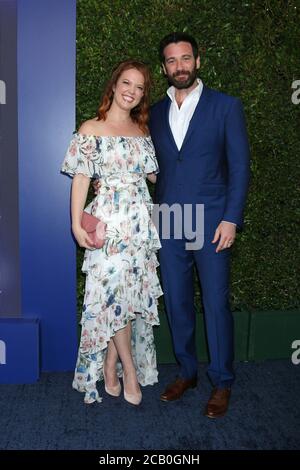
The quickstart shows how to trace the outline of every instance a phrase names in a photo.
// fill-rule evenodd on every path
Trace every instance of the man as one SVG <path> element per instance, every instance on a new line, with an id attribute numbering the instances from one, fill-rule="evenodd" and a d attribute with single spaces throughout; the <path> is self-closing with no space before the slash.
<path id="1" fill-rule="evenodd" d="M 236 228 L 243 225 L 243 213 L 249 181 L 249 149 L 242 105 L 238 99 L 207 88 L 197 76 L 200 60 L 197 43 L 194 38 L 184 33 L 168 34 L 160 43 L 160 55 L 163 70 L 171 86 L 167 91 L 167 96 L 153 106 L 151 112 L 150 129 L 160 167 L 156 189 L 156 204 L 172 206 L 177 203 L 184 211 L 184 205 L 192 205 L 193 214 L 197 205 L 204 205 L 204 243 L 201 249 L 188 249 L 186 236 L 177 238 L 171 228 L 170 237 L 161 237 L 160 264 L 166 309 L 170 326 L 175 354 L 180 367 L 180 375 L 161 395 L 161 401 L 171 401 L 179 399 L 186 390 L 195 387 L 197 382 L 197 363 L 195 339 L 195 320 L 193 278 L 193 266 L 197 268 L 201 285 L 210 358 L 208 373 L 214 387 L 205 410 L 206 417 L 215 418 L 225 415 L 228 407 L 231 388 L 234 380 L 233 363 L 233 320 L 229 305 L 229 274 L 230 248 L 236 238 Z"/>

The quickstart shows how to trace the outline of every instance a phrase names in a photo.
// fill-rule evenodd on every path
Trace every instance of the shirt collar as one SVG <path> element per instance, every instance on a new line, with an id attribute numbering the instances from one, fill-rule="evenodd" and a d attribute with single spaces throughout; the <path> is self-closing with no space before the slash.
<path id="1" fill-rule="evenodd" d="M 189 93 L 185 99 L 188 97 L 195 98 L 199 99 L 201 95 L 203 88 L 203 83 L 201 79 L 197 77 L 197 81 L 198 85 Z M 172 86 L 168 88 L 167 93 L 173 103 L 175 100 L 175 92 L 176 90 L 174 86 Z"/>

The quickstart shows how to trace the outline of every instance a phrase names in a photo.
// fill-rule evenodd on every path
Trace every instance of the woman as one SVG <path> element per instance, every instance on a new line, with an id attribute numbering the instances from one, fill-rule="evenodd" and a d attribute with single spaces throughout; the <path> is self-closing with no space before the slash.
<path id="1" fill-rule="evenodd" d="M 101 401 L 96 386 L 96 381 L 104 379 L 106 392 L 112 396 L 119 396 L 121 392 L 119 377 L 123 376 L 124 399 L 137 406 L 141 401 L 142 395 L 139 384 L 146 385 L 157 382 L 156 356 L 153 335 L 153 325 L 158 325 L 157 299 L 162 293 L 156 271 L 158 264 L 155 253 L 160 247 L 159 238 L 150 217 L 152 205 L 146 182 L 146 177 L 155 184 L 158 167 L 147 125 L 148 118 L 150 78 L 148 68 L 141 63 L 131 59 L 120 63 L 114 71 L 106 89 L 96 117 L 83 123 L 71 142 L 61 169 L 73 177 L 71 204 L 73 233 L 79 245 L 86 248 L 83 270 L 87 275 L 83 310 L 81 339 L 73 384 L 74 389 L 85 393 L 85 403 Z M 105 245 L 100 249 L 92 249 L 92 241 L 81 225 L 81 219 L 91 178 L 99 178 L 100 182 L 97 195 L 86 210 L 107 224 Z"/>

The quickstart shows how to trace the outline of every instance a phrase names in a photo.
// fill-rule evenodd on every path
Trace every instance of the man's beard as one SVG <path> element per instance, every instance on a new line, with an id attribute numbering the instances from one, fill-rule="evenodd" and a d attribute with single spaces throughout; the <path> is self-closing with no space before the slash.
<path id="1" fill-rule="evenodd" d="M 196 79 L 197 75 L 197 71 L 196 66 L 191 72 L 187 71 L 177 71 L 175 74 L 171 75 L 167 74 L 167 76 L 169 83 L 178 89 L 186 89 L 192 86 Z M 185 75 L 187 79 L 183 80 L 177 80 L 176 77 L 180 75 Z"/>

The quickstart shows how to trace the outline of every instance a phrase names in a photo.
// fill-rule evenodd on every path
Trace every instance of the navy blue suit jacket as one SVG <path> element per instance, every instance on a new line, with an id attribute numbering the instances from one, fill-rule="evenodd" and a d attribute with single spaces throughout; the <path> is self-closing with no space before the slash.
<path id="1" fill-rule="evenodd" d="M 150 120 L 150 132 L 155 148 L 160 170 L 156 186 L 155 202 L 159 204 L 166 203 L 170 205 L 174 203 L 187 204 L 205 204 L 205 221 L 211 236 L 221 220 L 232 222 L 242 228 L 243 222 L 243 214 L 249 182 L 249 147 L 243 108 L 239 99 L 219 92 L 204 86 L 203 91 L 192 118 L 182 146 L 179 152 L 174 140 L 169 123 L 169 112 L 171 101 L 168 96 L 152 106 Z"/>

